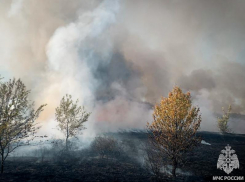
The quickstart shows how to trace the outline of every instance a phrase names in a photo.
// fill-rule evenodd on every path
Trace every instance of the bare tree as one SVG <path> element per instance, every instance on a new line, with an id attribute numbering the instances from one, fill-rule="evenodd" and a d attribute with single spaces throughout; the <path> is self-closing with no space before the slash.
<path id="1" fill-rule="evenodd" d="M 146 169 L 152 173 L 153 173 L 156 182 L 157 181 L 161 181 L 162 179 L 161 168 L 166 165 L 165 160 L 165 159 L 162 152 L 157 148 L 153 145 L 152 146 L 151 142 L 146 142 L 146 143 L 144 147 L 145 154 L 144 157 L 144 162 Z"/>
<path id="2" fill-rule="evenodd" d="M 196 133 L 200 126 L 201 121 L 201 117 L 199 114 L 199 107 L 193 107 L 191 101 L 191 97 L 189 92 L 185 94 L 179 87 L 175 87 L 172 92 L 170 92 L 168 98 L 162 98 L 161 102 L 155 106 L 155 109 L 153 115 L 153 121 L 151 125 L 148 123 L 149 134 L 150 142 L 160 151 L 164 154 L 166 154 L 171 161 L 173 166 L 172 170 L 172 174 L 175 178 L 176 174 L 175 173 L 177 166 L 183 158 L 184 153 L 191 150 L 195 146 L 201 143 L 201 137 L 196 137 Z"/>
<path id="3" fill-rule="evenodd" d="M 65 94 L 67 95 L 65 96 L 61 99 L 60 106 L 56 108 L 56 110 L 55 114 L 56 120 L 59 124 L 58 126 L 60 130 L 64 133 L 65 137 L 66 151 L 68 150 L 68 142 L 69 138 L 74 137 L 76 137 L 81 130 L 85 129 L 84 124 L 88 119 L 91 113 L 86 112 L 83 106 L 78 106 L 78 102 L 80 101 L 76 100 L 75 103 L 72 99 L 72 97 L 73 96 Z"/>
<path id="4" fill-rule="evenodd" d="M 9 154 L 10 153 L 20 146 L 29 145 L 30 143 L 35 137 L 36 131 L 41 127 L 37 127 L 35 121 L 43 110 L 44 105 L 42 105 L 36 110 L 34 110 L 34 103 L 29 100 L 28 98 L 30 91 L 26 89 L 26 87 L 23 82 L 19 78 L 19 80 L 14 79 L 7 82 L 0 83 L 0 144 L 1 166 L 1 173 L 3 173 L 4 167 L 4 163 Z"/>

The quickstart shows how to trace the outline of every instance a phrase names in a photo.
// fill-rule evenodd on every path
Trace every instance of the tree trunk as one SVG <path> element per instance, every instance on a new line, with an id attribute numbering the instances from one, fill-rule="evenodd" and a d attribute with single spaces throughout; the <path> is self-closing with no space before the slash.
<path id="1" fill-rule="evenodd" d="M 4 165 L 2 161 L 1 166 L 1 174 L 3 174 Z"/>
<path id="2" fill-rule="evenodd" d="M 2 153 L 1 160 L 1 174 L 3 174 L 4 164 L 4 155 Z"/>
<path id="3" fill-rule="evenodd" d="M 66 147 L 66 151 L 68 151 L 68 137 L 67 137 L 65 142 L 66 144 L 65 143 Z"/>
<path id="4" fill-rule="evenodd" d="M 176 177 L 176 173 L 177 163 L 175 159 L 173 162 L 172 174 L 174 178 Z"/>
<path id="5" fill-rule="evenodd" d="M 67 123 L 66 130 L 66 142 L 65 140 L 66 144 L 66 153 L 68 150 L 68 141 L 69 135 L 69 131 L 68 120 L 67 122 L 66 125 Z"/>

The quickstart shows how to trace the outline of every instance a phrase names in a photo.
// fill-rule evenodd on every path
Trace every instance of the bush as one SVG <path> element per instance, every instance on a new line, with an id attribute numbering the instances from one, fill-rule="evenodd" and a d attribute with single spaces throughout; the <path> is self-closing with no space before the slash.
<path id="1" fill-rule="evenodd" d="M 134 140 L 130 139 L 123 139 L 121 142 L 122 147 L 124 152 L 128 154 L 130 156 L 136 156 L 138 153 L 138 147 L 136 146 L 136 142 Z"/>
<path id="2" fill-rule="evenodd" d="M 48 157 L 50 154 L 50 148 L 49 150 L 46 146 L 42 146 L 40 147 L 34 151 L 34 154 L 38 157 L 40 158 L 40 162 L 43 162 L 47 156 Z"/>
<path id="3" fill-rule="evenodd" d="M 58 139 L 59 140 L 54 140 L 52 143 L 51 154 L 52 152 L 53 159 L 57 162 L 66 162 L 64 163 L 71 162 L 77 162 L 77 157 L 75 153 L 76 148 L 77 149 L 75 144 L 73 142 L 69 141 L 66 143 L 65 144 L 64 140 Z M 67 146 L 68 148 L 70 150 L 67 150 Z"/>
<path id="4" fill-rule="evenodd" d="M 108 156 L 110 156 L 114 157 L 120 155 L 120 148 L 118 144 L 117 140 L 112 137 L 105 137 L 99 136 L 98 138 L 97 136 L 91 144 L 91 147 L 92 151 L 99 155 L 102 158 L 106 157 L 108 160 Z"/>
<path id="5" fill-rule="evenodd" d="M 145 167 L 147 170 L 148 171 L 154 175 L 154 181 L 161 181 L 162 179 L 162 174 L 161 169 L 166 166 L 169 161 L 168 162 L 166 155 L 165 157 L 161 151 L 160 151 L 149 142 L 145 144 L 144 151 L 145 149 L 144 163 Z"/>

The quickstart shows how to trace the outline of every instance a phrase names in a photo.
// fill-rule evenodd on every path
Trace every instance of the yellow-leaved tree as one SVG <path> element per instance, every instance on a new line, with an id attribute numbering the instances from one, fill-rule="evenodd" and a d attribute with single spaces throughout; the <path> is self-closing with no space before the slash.
<path id="1" fill-rule="evenodd" d="M 184 93 L 182 91 L 177 85 L 169 94 L 167 98 L 162 97 L 160 103 L 155 105 L 153 116 L 153 121 L 151 124 L 147 123 L 147 127 L 149 131 L 149 138 L 151 143 L 164 155 L 172 162 L 172 174 L 175 178 L 176 174 L 176 169 L 179 163 L 183 159 L 183 154 L 192 149 L 196 146 L 201 143 L 201 138 L 196 136 L 197 130 L 199 129 L 201 121 L 201 115 L 199 114 L 200 108 L 192 106 L 191 97 L 190 92 Z"/>
<path id="2" fill-rule="evenodd" d="M 231 111 L 232 107 L 231 109 L 231 105 L 229 105 L 228 111 L 225 111 L 224 106 L 222 109 L 223 113 L 222 117 L 218 117 L 218 120 L 217 121 L 218 127 L 221 133 L 223 133 L 223 134 L 232 132 L 228 125 Z"/>

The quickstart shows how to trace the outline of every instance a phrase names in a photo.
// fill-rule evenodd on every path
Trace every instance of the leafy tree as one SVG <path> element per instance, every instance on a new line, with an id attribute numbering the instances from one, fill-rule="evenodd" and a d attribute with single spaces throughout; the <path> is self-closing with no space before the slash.
<path id="1" fill-rule="evenodd" d="M 229 105 L 228 111 L 225 111 L 224 107 L 223 109 L 222 107 L 223 115 L 222 117 L 218 117 L 217 123 L 218 125 L 218 129 L 219 127 L 220 132 L 224 134 L 224 133 L 228 133 L 231 132 L 231 131 L 228 125 L 229 120 L 232 107 L 231 109 L 231 105 Z"/>
<path id="2" fill-rule="evenodd" d="M 59 129 L 64 133 L 65 137 L 66 151 L 68 150 L 68 142 L 69 138 L 77 136 L 77 135 L 81 130 L 85 129 L 84 124 L 88 119 L 91 113 L 86 112 L 83 106 L 78 106 L 78 102 L 80 101 L 76 100 L 75 103 L 72 99 L 72 97 L 73 96 L 65 94 L 67 95 L 65 96 L 61 99 L 60 106 L 56 108 L 56 110 L 55 114 L 56 120 L 59 124 L 58 125 Z"/>
<path id="3" fill-rule="evenodd" d="M 34 103 L 29 100 L 28 98 L 30 91 L 26 89 L 26 87 L 23 82 L 19 78 L 19 80 L 14 79 L 6 82 L 0 83 L 0 144 L 1 166 L 1 173 L 3 173 L 4 163 L 9 154 L 17 148 L 21 146 L 29 145 L 31 141 L 35 138 L 36 131 L 41 127 L 36 127 L 35 121 L 43 110 L 44 105 L 42 105 L 36 110 L 34 110 Z"/>
<path id="4" fill-rule="evenodd" d="M 153 115 L 153 120 L 152 124 L 147 123 L 147 127 L 149 131 L 149 135 L 150 141 L 162 154 L 167 156 L 170 161 L 171 161 L 173 166 L 172 170 L 172 174 L 175 178 L 176 174 L 175 173 L 177 166 L 183 159 L 183 154 L 190 150 L 201 142 L 201 138 L 196 136 L 196 132 L 200 126 L 201 121 L 201 117 L 199 114 L 200 108 L 192 106 L 191 97 L 190 93 L 188 91 L 185 95 L 179 87 L 175 87 L 169 94 L 168 98 L 162 98 L 159 104 L 156 104 Z"/>

